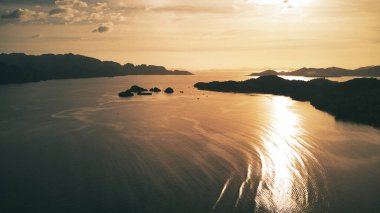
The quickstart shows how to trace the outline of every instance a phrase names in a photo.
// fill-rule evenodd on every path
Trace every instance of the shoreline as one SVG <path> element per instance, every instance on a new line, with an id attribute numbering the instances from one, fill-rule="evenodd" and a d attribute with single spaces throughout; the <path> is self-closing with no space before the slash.
<path id="1" fill-rule="evenodd" d="M 193 86 L 200 90 L 205 90 L 221 92 L 248 93 L 254 93 L 278 95 L 286 96 L 298 101 L 308 101 L 311 105 L 317 109 L 328 113 L 335 117 L 335 119 L 369 125 L 380 129 L 380 98 L 378 95 L 380 91 L 380 80 L 373 78 L 358 78 L 343 82 L 336 82 L 321 78 L 308 81 L 294 80 L 287 80 L 277 76 L 262 76 L 256 79 L 251 79 L 244 81 L 231 81 L 217 82 L 217 81 L 205 83 L 200 81 Z"/>

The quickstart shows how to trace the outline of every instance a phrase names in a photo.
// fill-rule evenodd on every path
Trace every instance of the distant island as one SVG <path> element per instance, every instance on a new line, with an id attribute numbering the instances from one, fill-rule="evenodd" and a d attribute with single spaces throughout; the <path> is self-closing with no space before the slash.
<path id="1" fill-rule="evenodd" d="M 356 122 L 371 125 L 380 128 L 380 80 L 373 78 L 358 78 L 344 82 L 336 82 L 321 78 L 308 81 L 292 80 L 286 80 L 277 76 L 263 76 L 256 79 L 250 79 L 245 81 L 235 82 L 237 81 L 213 82 L 205 83 L 201 82 L 194 85 L 197 89 L 224 92 L 249 93 L 259 93 L 288 96 L 295 100 L 304 101 L 309 101 L 316 108 L 327 112 L 336 117 L 336 119 Z"/>
<path id="2" fill-rule="evenodd" d="M 249 74 L 251 75 L 249 76 L 262 76 L 275 75 L 294 76 L 317 77 L 335 77 L 352 76 L 375 77 L 380 77 L 380 66 L 370 66 L 366 67 L 362 67 L 354 70 L 345 69 L 337 67 L 321 68 L 303 68 L 293 71 L 288 72 L 282 71 L 267 70 L 262 72 Z"/>
<path id="3" fill-rule="evenodd" d="M 0 54 L 0 84 L 16 83 L 35 82 L 47 80 L 58 79 L 83 78 L 100 77 L 109 77 L 131 75 L 193 75 L 190 72 L 177 70 L 171 71 L 162 66 L 146 65 L 145 64 L 139 65 L 128 63 L 124 65 L 111 61 L 101 61 L 97 59 L 81 55 L 67 54 L 58 54 L 29 55 L 21 53 L 13 53 L 11 54 Z"/>

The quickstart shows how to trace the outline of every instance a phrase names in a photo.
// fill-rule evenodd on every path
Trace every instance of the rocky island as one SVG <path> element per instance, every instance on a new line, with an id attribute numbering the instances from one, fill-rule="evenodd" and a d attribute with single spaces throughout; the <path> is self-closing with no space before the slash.
<path id="1" fill-rule="evenodd" d="M 224 92 L 249 93 L 258 93 L 278 95 L 288 96 L 295 100 L 302 101 L 308 101 L 316 108 L 329 113 L 339 120 L 351 121 L 370 125 L 380 128 L 380 80 L 373 78 L 358 78 L 344 82 L 337 82 L 324 79 L 316 79 L 308 81 L 292 80 L 286 80 L 277 76 L 263 76 L 256 79 L 251 79 L 244 81 L 237 81 L 213 82 L 205 83 L 201 82 L 194 85 L 197 89 Z"/>

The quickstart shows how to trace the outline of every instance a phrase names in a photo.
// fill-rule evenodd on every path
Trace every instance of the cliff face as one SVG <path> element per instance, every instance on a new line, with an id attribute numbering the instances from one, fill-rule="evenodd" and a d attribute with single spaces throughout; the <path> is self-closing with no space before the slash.
<path id="1" fill-rule="evenodd" d="M 322 79 L 316 79 L 309 81 L 286 80 L 276 76 L 264 76 L 259 78 L 240 82 L 232 81 L 221 82 L 199 83 L 194 85 L 197 89 L 225 92 L 254 93 L 261 93 L 288 96 L 295 100 L 304 101 L 310 101 L 311 104 L 318 109 L 328 112 L 336 117 L 337 119 L 351 121 L 367 124 L 378 127 L 380 127 L 380 95 L 380 80 L 373 78 L 360 78 L 341 83 Z"/>
<path id="2" fill-rule="evenodd" d="M 170 71 L 161 66 L 145 65 L 136 66 L 132 64 L 121 65 L 118 63 L 110 61 L 101 61 L 97 59 L 80 55 L 68 54 L 61 55 L 47 54 L 37 56 L 22 54 L 24 53 L 14 53 L 12 54 L 0 54 L 0 84 L 13 83 L 34 82 L 44 80 L 58 79 L 79 78 L 102 77 L 108 77 L 128 75 L 191 75 L 191 73 L 186 71 Z"/>

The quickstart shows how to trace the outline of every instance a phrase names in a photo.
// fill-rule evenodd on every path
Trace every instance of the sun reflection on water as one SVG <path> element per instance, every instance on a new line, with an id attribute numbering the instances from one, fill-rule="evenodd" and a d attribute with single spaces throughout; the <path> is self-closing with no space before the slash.
<path id="1" fill-rule="evenodd" d="M 275 212 L 302 212 L 308 207 L 309 197 L 309 191 L 308 187 L 310 178 L 310 174 L 305 166 L 306 162 L 313 159 L 312 155 L 308 150 L 305 141 L 302 140 L 302 128 L 300 125 L 300 119 L 297 114 L 292 112 L 291 107 L 293 102 L 284 97 L 273 97 L 273 101 L 270 105 L 273 109 L 273 115 L 270 126 L 265 128 L 261 137 L 262 141 L 262 147 L 257 148 L 260 157 L 262 170 L 261 171 L 261 180 L 258 189 L 256 200 L 256 209 L 263 209 Z"/>

